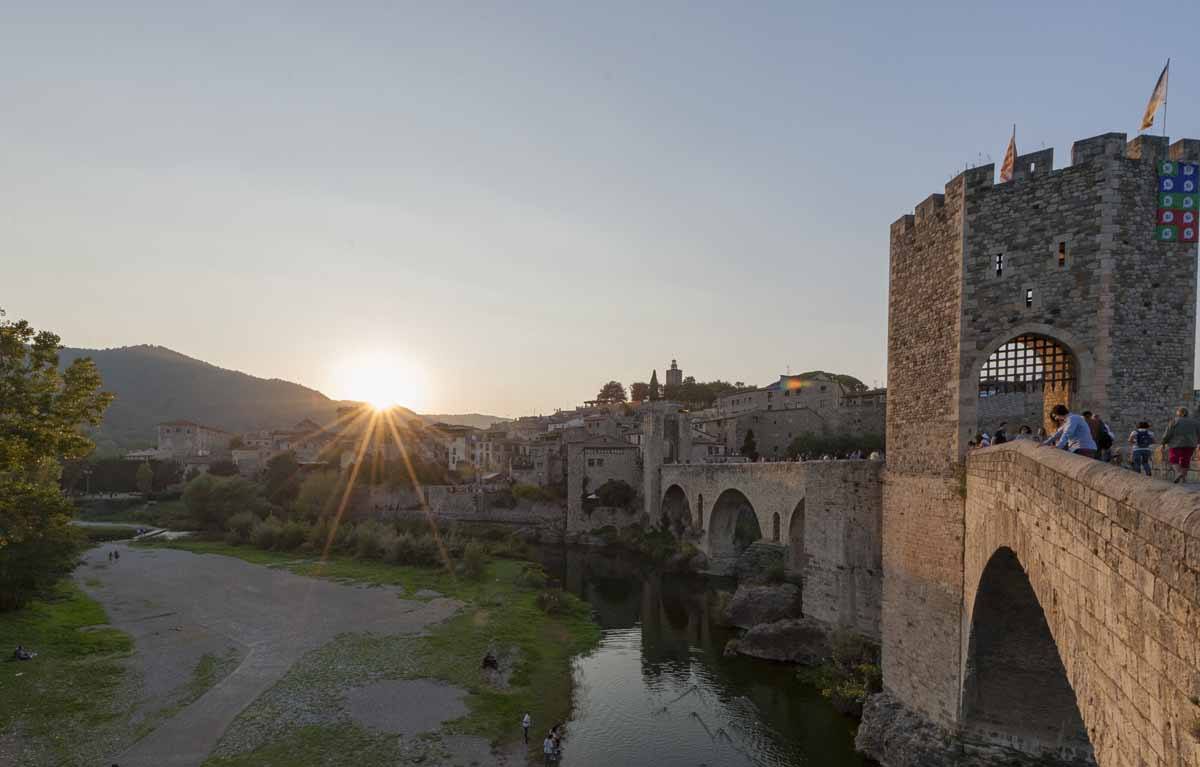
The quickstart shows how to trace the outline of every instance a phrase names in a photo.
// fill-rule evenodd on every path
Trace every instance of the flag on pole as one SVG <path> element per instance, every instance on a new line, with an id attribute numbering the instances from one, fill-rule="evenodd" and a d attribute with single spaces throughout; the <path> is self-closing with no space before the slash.
<path id="1" fill-rule="evenodd" d="M 1000 171 L 1000 182 L 1006 182 L 1011 181 L 1013 177 L 1017 152 L 1017 148 L 1015 142 L 1015 124 L 1013 125 L 1013 131 Z"/>
<path id="2" fill-rule="evenodd" d="M 1156 112 L 1162 106 L 1166 99 L 1169 66 L 1170 60 L 1168 60 L 1158 79 L 1143 116 L 1140 130 L 1146 130 L 1153 126 Z"/>

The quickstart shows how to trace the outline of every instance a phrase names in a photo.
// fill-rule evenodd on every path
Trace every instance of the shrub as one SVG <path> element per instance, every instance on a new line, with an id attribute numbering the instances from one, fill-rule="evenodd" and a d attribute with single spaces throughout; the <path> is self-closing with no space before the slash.
<path id="1" fill-rule="evenodd" d="M 306 536 L 305 545 L 314 551 L 323 552 L 328 543 L 332 529 L 330 520 L 326 517 L 322 517 L 312 527 L 308 528 Z"/>
<path id="2" fill-rule="evenodd" d="M 473 580 L 481 580 L 485 574 L 488 562 L 487 552 L 482 543 L 474 541 L 467 544 L 463 553 L 462 563 L 463 575 Z"/>
<path id="3" fill-rule="evenodd" d="M 282 524 L 274 517 L 270 517 L 255 524 L 250 534 L 250 542 L 257 548 L 266 550 L 274 548 L 278 541 L 282 530 Z"/>
<path id="4" fill-rule="evenodd" d="M 550 615 L 559 615 L 568 611 L 568 601 L 564 592 L 559 589 L 548 589 L 539 593 L 535 600 L 536 606 L 544 612 Z"/>
<path id="5" fill-rule="evenodd" d="M 511 490 L 511 495 L 518 500 L 526 500 L 531 502 L 546 501 L 554 500 L 553 494 L 548 490 L 533 484 L 519 483 L 513 486 Z"/>
<path id="6" fill-rule="evenodd" d="M 786 573 L 784 565 L 781 561 L 771 565 L 767 570 L 765 576 L 767 581 L 771 583 L 783 583 L 786 578 Z"/>
<path id="7" fill-rule="evenodd" d="M 379 559 L 385 554 L 385 546 L 391 541 L 390 534 L 395 535 L 385 528 L 380 523 L 371 521 L 358 524 L 350 531 L 346 545 L 353 551 L 355 556 L 361 559 Z"/>
<path id="8" fill-rule="evenodd" d="M 253 529 L 260 519 L 250 512 L 240 512 L 226 519 L 225 526 L 227 533 L 226 540 L 234 538 L 237 543 L 244 542 L 248 540 Z"/>
<path id="9" fill-rule="evenodd" d="M 309 528 L 302 523 L 296 520 L 292 520 L 282 526 L 276 546 L 279 550 L 292 551 L 300 547 L 305 541 L 309 532 Z"/>
<path id="10" fill-rule="evenodd" d="M 536 563 L 526 563 L 519 572 L 516 579 L 517 584 L 523 587 L 533 589 L 543 589 L 549 580 L 542 566 Z"/>
<path id="11" fill-rule="evenodd" d="M 228 530 L 225 536 L 225 543 L 235 546 L 240 545 L 245 542 L 245 538 L 232 530 Z"/>
<path id="12" fill-rule="evenodd" d="M 494 508 L 498 508 L 511 509 L 517 507 L 518 500 L 512 491 L 507 489 L 493 494 L 490 501 L 490 505 Z"/>

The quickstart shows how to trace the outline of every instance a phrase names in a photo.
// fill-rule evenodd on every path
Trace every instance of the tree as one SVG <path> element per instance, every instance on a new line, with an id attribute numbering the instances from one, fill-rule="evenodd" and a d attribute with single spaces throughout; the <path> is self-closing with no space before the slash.
<path id="1" fill-rule="evenodd" d="M 649 384 L 645 382 L 636 382 L 630 385 L 629 392 L 629 397 L 632 402 L 642 402 L 647 400 L 649 395 Z"/>
<path id="2" fill-rule="evenodd" d="M 136 480 L 138 491 L 144 495 L 148 495 L 154 490 L 154 472 L 148 462 L 141 462 L 137 469 Z"/>
<path id="3" fill-rule="evenodd" d="M 322 516 L 334 512 L 343 489 L 338 471 L 327 470 L 313 473 L 306 477 L 301 484 L 296 502 L 296 512 L 308 520 L 315 520 Z"/>
<path id="4" fill-rule="evenodd" d="M 651 378 L 648 387 L 647 397 L 651 401 L 658 401 L 661 395 L 660 388 L 657 378 L 656 370 L 653 369 Z"/>
<path id="5" fill-rule="evenodd" d="M 91 359 L 81 358 L 60 372 L 58 365 L 59 337 L 48 331 L 36 331 L 26 322 L 0 320 L 0 610 L 18 608 L 46 590 L 74 567 L 81 539 L 70 523 L 73 511 L 58 485 L 62 462 L 84 458 L 94 445 L 81 431 L 83 425 L 98 425 L 113 395 L 100 391 L 101 379 Z"/>
<path id="6" fill-rule="evenodd" d="M 256 485 L 242 477 L 219 477 L 204 473 L 191 480 L 184 489 L 182 500 L 196 525 L 209 532 L 220 532 L 224 530 L 226 520 L 241 512 L 248 512 L 264 518 L 273 508 L 260 494 Z"/>
<path id="7" fill-rule="evenodd" d="M 243 448 L 245 443 L 241 435 L 236 435 L 232 437 L 229 443 L 229 449 L 231 450 Z"/>
<path id="8" fill-rule="evenodd" d="M 741 454 L 746 457 L 751 461 L 757 461 L 759 456 L 756 442 L 753 430 L 751 429 L 746 432 L 741 449 Z"/>
<path id="9" fill-rule="evenodd" d="M 301 482 L 299 474 L 300 468 L 296 455 L 293 451 L 287 451 L 271 457 L 267 462 L 262 475 L 266 496 L 271 503 L 287 508 L 291 507 L 298 495 Z"/>
<path id="10" fill-rule="evenodd" d="M 226 459 L 221 459 L 210 464 L 208 472 L 214 476 L 229 477 L 235 476 L 239 474 L 238 467 L 232 460 Z"/>
<path id="11" fill-rule="evenodd" d="M 611 379 L 608 383 L 604 384 L 596 398 L 597 402 L 601 404 L 607 404 L 623 402 L 627 401 L 627 395 L 624 386 L 619 382 Z"/>

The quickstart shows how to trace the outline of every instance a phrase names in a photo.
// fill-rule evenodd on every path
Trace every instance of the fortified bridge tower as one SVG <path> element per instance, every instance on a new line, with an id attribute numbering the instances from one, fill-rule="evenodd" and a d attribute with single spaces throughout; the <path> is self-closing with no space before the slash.
<path id="1" fill-rule="evenodd" d="M 1013 181 L 994 185 L 992 164 L 964 172 L 891 226 L 888 356 L 887 461 L 883 492 L 883 581 L 882 630 L 885 695 L 869 708 L 858 743 L 885 765 L 988 764 L 997 750 L 1072 764 L 1200 765 L 1200 748 L 1188 730 L 1200 715 L 1187 701 L 1200 694 L 1196 572 L 1200 564 L 1200 509 L 1197 495 L 1082 458 L 1016 446 L 979 451 L 966 460 L 968 442 L 979 429 L 1045 427 L 1045 414 L 1056 402 L 1101 414 L 1122 442 L 1137 421 L 1148 420 L 1160 435 L 1176 406 L 1192 406 L 1197 268 L 1195 179 L 1200 143 L 1110 133 L 1074 143 L 1070 167 L 1053 170 L 1052 149 L 1018 157 Z"/>

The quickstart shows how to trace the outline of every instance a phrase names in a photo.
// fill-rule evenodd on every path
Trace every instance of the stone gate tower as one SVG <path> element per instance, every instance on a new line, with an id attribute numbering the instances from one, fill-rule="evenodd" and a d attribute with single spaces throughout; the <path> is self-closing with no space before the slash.
<path id="1" fill-rule="evenodd" d="M 1162 430 L 1175 406 L 1192 404 L 1197 258 L 1194 230 L 1163 232 L 1161 207 L 1180 202 L 1162 197 L 1163 178 L 1179 170 L 1166 160 L 1200 162 L 1200 141 L 1141 136 L 1127 144 L 1125 134 L 1109 133 L 1074 143 L 1069 167 L 1054 171 L 1052 149 L 1017 157 L 1013 181 L 994 185 L 992 165 L 967 170 L 891 225 L 888 360 L 887 463 L 883 496 L 883 659 L 885 687 L 909 713 L 954 733 L 961 725 L 962 662 L 968 635 L 963 601 L 964 516 L 963 463 L 968 442 L 976 431 L 1006 421 L 1011 436 L 1021 424 L 1041 427 L 1046 409 L 1058 402 L 1100 413 L 1121 439 L 1142 418 Z"/>

